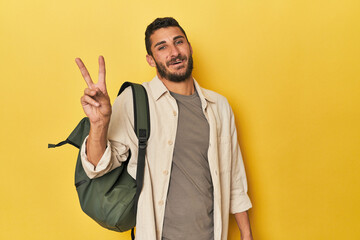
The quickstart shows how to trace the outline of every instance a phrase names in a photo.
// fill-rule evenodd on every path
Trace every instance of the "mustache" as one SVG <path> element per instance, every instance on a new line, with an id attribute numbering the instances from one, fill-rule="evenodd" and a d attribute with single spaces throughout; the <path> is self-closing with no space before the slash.
<path id="1" fill-rule="evenodd" d="M 167 67 L 168 67 L 176 62 L 180 60 L 183 61 L 187 59 L 187 57 L 185 56 L 180 55 L 171 59 L 167 62 L 166 63 Z"/>

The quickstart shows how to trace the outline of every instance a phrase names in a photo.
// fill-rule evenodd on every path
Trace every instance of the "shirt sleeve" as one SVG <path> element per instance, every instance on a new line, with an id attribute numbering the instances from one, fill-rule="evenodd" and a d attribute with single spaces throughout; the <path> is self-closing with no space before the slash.
<path id="1" fill-rule="evenodd" d="M 96 167 L 91 163 L 88 160 L 86 152 L 86 142 L 88 137 L 85 138 L 80 152 L 82 164 L 85 172 L 90 179 L 100 177 L 118 167 L 125 161 L 127 160 L 131 152 L 131 158 L 134 159 L 137 155 L 137 139 L 133 126 L 133 108 L 132 93 L 130 88 L 128 88 L 118 97 L 117 97 L 112 107 L 112 113 L 109 126 L 107 146 L 104 153 Z M 134 165 L 134 160 L 129 164 Z"/>
<path id="2" fill-rule="evenodd" d="M 250 199 L 247 193 L 248 189 L 245 169 L 242 156 L 238 142 L 234 116 L 232 111 L 230 107 L 231 113 L 231 144 L 232 154 L 231 181 L 230 212 L 233 214 L 246 211 L 252 207 Z"/>
<path id="3" fill-rule="evenodd" d="M 118 153 L 119 149 L 114 149 L 114 148 L 108 139 L 107 144 L 107 146 L 103 155 L 98 163 L 96 167 L 88 160 L 86 152 L 86 142 L 88 137 L 86 137 L 83 144 L 81 148 L 81 159 L 83 168 L 88 177 L 91 179 L 103 176 L 103 175 L 120 166 L 121 166 L 121 163 L 127 159 L 128 155 L 127 147 L 123 144 L 123 150 L 121 150 L 125 153 L 117 157 L 116 156 L 112 157 L 112 150 L 117 151 Z"/>

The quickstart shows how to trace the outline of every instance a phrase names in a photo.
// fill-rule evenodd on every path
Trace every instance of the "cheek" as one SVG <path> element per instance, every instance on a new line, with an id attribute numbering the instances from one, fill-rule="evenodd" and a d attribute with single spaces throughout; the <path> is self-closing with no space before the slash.
<path id="1" fill-rule="evenodd" d="M 162 53 L 156 53 L 158 54 L 154 55 L 154 60 L 159 63 L 162 63 L 166 61 L 166 55 Z"/>

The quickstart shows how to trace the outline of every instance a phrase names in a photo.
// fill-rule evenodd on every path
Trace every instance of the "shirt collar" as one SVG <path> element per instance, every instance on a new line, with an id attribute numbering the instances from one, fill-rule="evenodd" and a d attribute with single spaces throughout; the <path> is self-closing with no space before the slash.
<path id="1" fill-rule="evenodd" d="M 149 86 L 153 94 L 154 98 L 156 101 L 161 97 L 165 94 L 163 93 L 169 92 L 165 85 L 163 83 L 158 77 L 159 76 L 155 76 L 149 83 Z M 207 104 L 206 102 L 216 103 L 215 102 L 215 100 L 206 93 L 199 85 L 195 79 L 194 80 L 194 84 L 195 88 L 198 93 L 202 103 L 203 107 L 204 108 L 205 108 Z"/>
<path id="2" fill-rule="evenodd" d="M 168 92 L 168 90 L 161 80 L 157 77 L 159 76 L 155 76 L 152 80 L 152 81 L 149 82 L 149 86 L 153 95 L 155 100 L 157 101 L 160 97 L 164 95 L 164 93 Z"/>

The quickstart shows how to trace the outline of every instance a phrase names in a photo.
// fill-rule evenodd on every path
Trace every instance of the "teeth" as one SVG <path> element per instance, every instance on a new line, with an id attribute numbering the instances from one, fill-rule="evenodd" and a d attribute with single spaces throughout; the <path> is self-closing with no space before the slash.
<path id="1" fill-rule="evenodd" d="M 182 61 L 182 60 L 178 60 L 172 63 L 172 65 L 178 64 L 183 62 Z"/>

